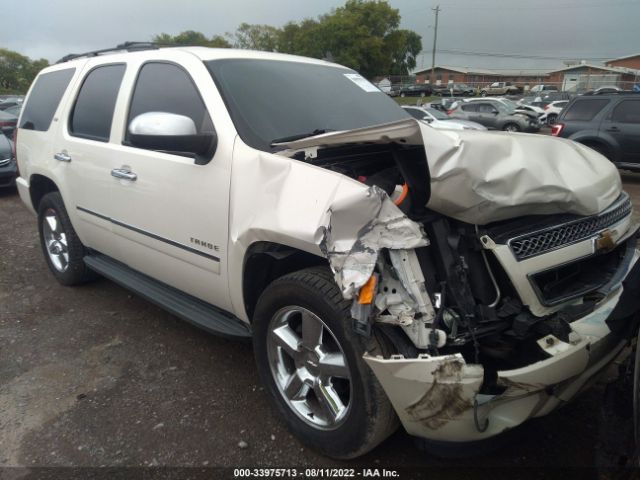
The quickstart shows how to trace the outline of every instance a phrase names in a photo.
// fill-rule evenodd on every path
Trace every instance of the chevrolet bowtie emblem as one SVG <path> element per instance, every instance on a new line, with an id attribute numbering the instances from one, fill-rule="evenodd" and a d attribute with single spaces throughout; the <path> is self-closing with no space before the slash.
<path id="1" fill-rule="evenodd" d="M 615 242 L 613 239 L 612 231 L 606 230 L 601 232 L 599 236 L 595 241 L 596 250 L 598 251 L 603 250 L 607 251 L 613 249 L 615 246 Z"/>

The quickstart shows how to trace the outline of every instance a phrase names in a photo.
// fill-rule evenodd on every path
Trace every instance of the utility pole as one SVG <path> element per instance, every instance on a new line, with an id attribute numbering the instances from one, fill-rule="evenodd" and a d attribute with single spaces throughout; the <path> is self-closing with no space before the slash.
<path id="1" fill-rule="evenodd" d="M 440 9 L 439 4 L 431 10 L 435 12 L 435 20 L 434 35 L 432 55 L 432 65 L 431 70 L 430 83 L 432 87 L 435 83 L 435 65 L 436 47 L 437 39 L 438 21 L 438 17 Z"/>

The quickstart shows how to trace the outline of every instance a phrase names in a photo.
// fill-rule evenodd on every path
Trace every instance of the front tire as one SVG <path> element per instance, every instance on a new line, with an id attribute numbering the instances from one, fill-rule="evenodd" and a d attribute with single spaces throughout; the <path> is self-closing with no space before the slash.
<path id="1" fill-rule="evenodd" d="M 480 97 L 485 97 L 487 96 L 487 92 L 485 91 L 481 91 L 480 95 L 482 96 Z"/>
<path id="2" fill-rule="evenodd" d="M 374 335 L 367 339 L 354 333 L 351 326 L 350 302 L 344 300 L 328 269 L 315 267 L 285 275 L 268 286 L 258 301 L 253 323 L 253 343 L 258 373 L 269 394 L 271 402 L 289 428 L 303 443 L 331 457 L 344 459 L 357 457 L 371 450 L 386 438 L 397 428 L 398 422 L 389 400 L 372 372 L 361 357 L 365 352 L 382 354 L 385 342 Z"/>
<path id="3" fill-rule="evenodd" d="M 87 268 L 83 259 L 87 252 L 74 230 L 64 205 L 63 199 L 59 192 L 52 192 L 45 195 L 40 202 L 38 208 L 38 218 L 40 242 L 45 259 L 52 273 L 59 283 L 66 286 L 82 284 L 95 278 L 96 274 Z"/>

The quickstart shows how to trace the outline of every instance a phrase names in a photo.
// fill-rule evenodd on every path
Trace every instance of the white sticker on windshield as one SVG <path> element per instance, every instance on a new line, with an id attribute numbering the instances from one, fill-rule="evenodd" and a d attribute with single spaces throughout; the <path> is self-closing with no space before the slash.
<path id="1" fill-rule="evenodd" d="M 382 91 L 359 74 L 344 74 L 344 76 L 350 80 L 358 86 L 363 90 L 367 92 L 380 92 Z"/>

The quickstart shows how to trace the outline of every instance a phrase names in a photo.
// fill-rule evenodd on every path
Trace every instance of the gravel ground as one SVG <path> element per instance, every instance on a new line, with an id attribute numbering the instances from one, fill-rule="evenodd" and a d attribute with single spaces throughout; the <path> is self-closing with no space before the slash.
<path id="1" fill-rule="evenodd" d="M 39 248 L 35 218 L 24 208 L 14 190 L 0 192 L 0 417 L 0 466 L 276 466 L 311 465 L 317 467 L 365 465 L 375 467 L 470 467 L 616 466 L 624 463 L 629 421 L 602 414 L 604 383 L 600 382 L 569 406 L 541 419 L 535 419 L 512 433 L 509 442 L 493 453 L 462 460 L 441 460 L 419 450 L 407 433 L 399 431 L 371 453 L 355 462 L 337 462 L 304 448 L 282 425 L 267 404 L 266 395 L 258 383 L 250 344 L 226 341 L 196 329 L 105 279 L 76 289 L 59 286 L 48 271 Z M 640 207 L 640 175 L 624 174 L 626 188 Z"/>

